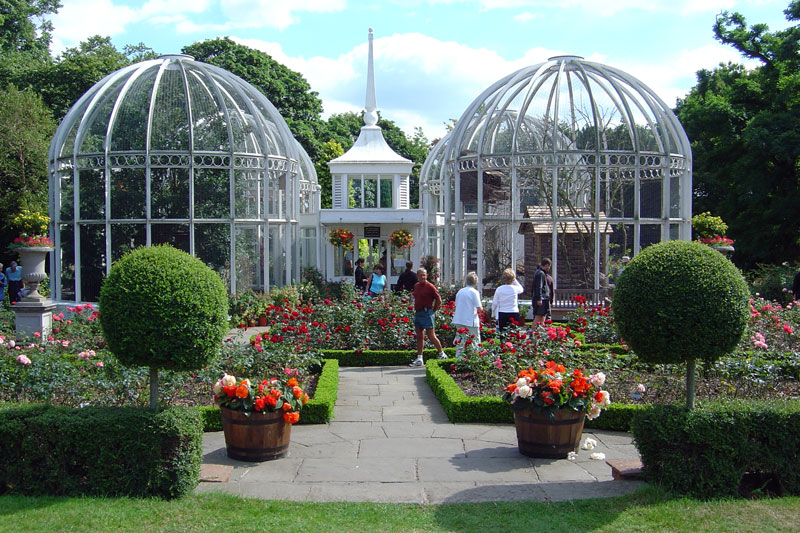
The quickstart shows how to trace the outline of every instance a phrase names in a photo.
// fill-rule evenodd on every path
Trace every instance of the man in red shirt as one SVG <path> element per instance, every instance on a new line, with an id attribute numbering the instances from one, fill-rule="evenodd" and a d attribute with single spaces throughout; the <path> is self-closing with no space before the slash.
<path id="1" fill-rule="evenodd" d="M 439 352 L 439 360 L 447 357 L 443 351 L 441 344 L 434 331 L 433 315 L 441 306 L 442 302 L 440 294 L 434 285 L 427 281 L 427 271 L 424 267 L 417 270 L 417 282 L 414 286 L 413 292 L 415 301 L 415 309 L 414 322 L 417 345 L 417 358 L 408 366 L 417 367 L 423 365 L 423 349 L 425 334 Z"/>

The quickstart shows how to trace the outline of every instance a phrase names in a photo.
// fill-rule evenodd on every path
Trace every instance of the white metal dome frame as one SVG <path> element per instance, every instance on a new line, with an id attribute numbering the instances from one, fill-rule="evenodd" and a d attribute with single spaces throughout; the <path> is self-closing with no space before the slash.
<path id="1" fill-rule="evenodd" d="M 583 233 L 582 247 L 594 253 L 589 269 L 577 284 L 596 292 L 609 286 L 609 262 L 658 241 L 691 238 L 691 148 L 684 130 L 668 106 L 641 81 L 617 69 L 573 56 L 559 56 L 507 75 L 486 89 L 464 112 L 453 129 L 431 151 L 420 173 L 429 239 L 437 233 L 446 245 L 428 252 L 443 258 L 442 271 L 444 280 L 460 282 L 469 270 L 477 270 L 480 280 L 492 279 L 498 269 L 487 265 L 487 248 L 504 239 L 508 246 L 498 270 L 519 264 L 521 242 L 520 229 L 535 227 L 551 232 L 549 253 L 539 250 L 538 257 L 551 256 L 556 280 L 566 271 L 558 267 L 559 255 L 566 261 L 565 232 Z M 615 227 L 626 235 L 620 250 L 615 245 Z M 576 282 L 574 275 L 566 285 Z"/>
<path id="2" fill-rule="evenodd" d="M 100 283 L 113 261 L 132 247 L 168 242 L 204 260 L 221 273 L 232 292 L 248 288 L 264 290 L 300 277 L 296 243 L 298 218 L 316 228 L 319 209 L 319 189 L 313 164 L 294 138 L 280 113 L 259 90 L 230 72 L 183 55 L 170 55 L 137 63 L 111 73 L 85 93 L 68 112 L 55 133 L 49 152 L 50 174 L 49 200 L 55 251 L 51 259 L 52 289 L 55 300 L 95 301 Z"/>

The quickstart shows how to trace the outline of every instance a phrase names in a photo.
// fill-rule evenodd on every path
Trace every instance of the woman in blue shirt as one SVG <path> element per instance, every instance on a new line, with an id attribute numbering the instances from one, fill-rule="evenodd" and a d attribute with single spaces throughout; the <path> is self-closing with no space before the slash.
<path id="1" fill-rule="evenodd" d="M 383 268 L 381 264 L 376 264 L 374 268 L 373 273 L 369 280 L 365 296 L 370 297 L 376 296 L 382 294 L 386 288 L 387 280 L 386 276 L 383 273 Z"/>

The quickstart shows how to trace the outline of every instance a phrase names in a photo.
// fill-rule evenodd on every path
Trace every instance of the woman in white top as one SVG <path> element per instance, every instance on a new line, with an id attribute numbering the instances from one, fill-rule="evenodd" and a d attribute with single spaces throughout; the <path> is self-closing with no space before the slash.
<path id="1" fill-rule="evenodd" d="M 492 303 L 492 316 L 497 320 L 498 326 L 498 331 L 502 331 L 509 323 L 513 319 L 517 324 L 521 324 L 518 303 L 518 295 L 523 292 L 523 288 L 516 279 L 514 271 L 510 269 L 505 269 L 502 275 L 502 285 L 496 289 Z"/>
<path id="2" fill-rule="evenodd" d="M 456 358 L 463 354 L 467 341 L 471 340 L 470 344 L 474 347 L 480 343 L 480 320 L 478 314 L 478 310 L 482 309 L 481 297 L 477 289 L 478 278 L 475 272 L 469 272 L 466 277 L 465 282 L 465 287 L 459 290 L 455 298 L 455 309 L 452 323 L 457 332 L 455 339 L 456 351 Z"/>

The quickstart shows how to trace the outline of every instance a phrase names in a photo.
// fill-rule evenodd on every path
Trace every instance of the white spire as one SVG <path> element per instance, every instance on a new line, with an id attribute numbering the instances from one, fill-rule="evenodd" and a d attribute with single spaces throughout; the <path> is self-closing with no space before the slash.
<path id="1" fill-rule="evenodd" d="M 365 110 L 364 121 L 367 126 L 373 126 L 377 124 L 378 119 L 376 103 L 374 78 L 373 59 L 373 28 L 369 28 L 369 42 L 368 63 L 367 84 Z"/>

